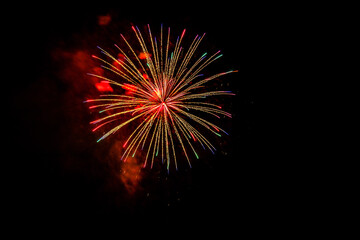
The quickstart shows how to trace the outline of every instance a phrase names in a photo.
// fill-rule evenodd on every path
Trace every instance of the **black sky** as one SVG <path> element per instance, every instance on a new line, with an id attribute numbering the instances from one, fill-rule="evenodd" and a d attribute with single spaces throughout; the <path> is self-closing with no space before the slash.
<path id="1" fill-rule="evenodd" d="M 270 139 L 263 130 L 269 127 L 266 121 L 269 105 L 264 96 L 265 90 L 269 85 L 269 62 L 273 61 L 276 43 L 279 37 L 278 17 L 271 7 L 262 5 L 252 6 L 242 4 L 219 7 L 199 7 L 195 9 L 185 6 L 165 11 L 160 8 L 132 7 L 95 7 L 86 9 L 57 6 L 19 13 L 20 22 L 15 26 L 16 44 L 21 57 L 15 60 L 21 68 L 15 68 L 12 76 L 17 79 L 11 85 L 10 101 L 12 130 L 9 138 L 11 143 L 11 161 L 16 162 L 15 174 L 12 175 L 14 203 L 13 208 L 17 215 L 30 221 L 36 217 L 45 221 L 52 220 L 76 221 L 105 219 L 120 223 L 141 224 L 186 224 L 192 226 L 203 223 L 213 226 L 223 225 L 235 231 L 238 226 L 248 226 L 252 228 L 264 222 L 271 221 L 281 201 L 278 187 L 277 166 L 268 157 L 269 147 L 265 142 Z M 237 94 L 230 102 L 234 117 L 223 124 L 230 127 L 230 136 L 224 138 L 222 145 L 214 156 L 203 152 L 204 160 L 197 163 L 189 170 L 186 165 L 177 172 L 154 171 L 147 169 L 138 191 L 130 197 L 120 182 L 116 182 L 109 162 L 99 160 L 99 156 L 107 154 L 108 148 L 95 145 L 96 138 L 87 126 L 90 119 L 79 103 L 70 103 L 81 99 L 81 91 L 73 90 L 76 85 L 65 82 L 59 76 L 65 63 L 57 61 L 53 53 L 60 49 L 68 53 L 78 48 L 97 33 L 104 33 L 107 37 L 112 32 L 98 26 L 97 16 L 111 14 L 114 26 L 111 30 L 128 28 L 133 24 L 141 26 L 149 23 L 153 29 L 162 23 L 175 29 L 185 28 L 193 33 L 206 33 L 208 44 L 222 50 L 224 56 L 222 62 L 218 64 L 219 70 L 238 69 L 238 73 L 229 76 L 231 90 Z M 85 48 L 96 54 L 96 39 L 91 39 Z M 102 44 L 107 44 L 102 36 L 98 37 Z M 119 32 L 114 32 L 114 39 L 119 37 Z"/>

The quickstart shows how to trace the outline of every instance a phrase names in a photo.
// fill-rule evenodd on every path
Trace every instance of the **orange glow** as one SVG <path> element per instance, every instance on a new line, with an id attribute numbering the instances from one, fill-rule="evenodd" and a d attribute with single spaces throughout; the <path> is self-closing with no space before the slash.
<path id="1" fill-rule="evenodd" d="M 141 52 L 138 57 L 141 59 L 146 59 L 151 57 L 151 54 L 146 52 Z"/>

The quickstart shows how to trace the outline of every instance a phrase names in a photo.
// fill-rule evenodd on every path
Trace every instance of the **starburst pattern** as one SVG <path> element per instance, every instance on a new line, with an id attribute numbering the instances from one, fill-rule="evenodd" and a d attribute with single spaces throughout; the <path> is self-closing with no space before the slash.
<path id="1" fill-rule="evenodd" d="M 155 159 L 160 155 L 163 162 L 167 164 L 168 171 L 172 158 L 176 169 L 178 169 L 176 151 L 182 150 L 190 166 L 190 153 L 199 158 L 194 146 L 196 142 L 204 148 L 208 148 L 213 154 L 216 149 L 199 130 L 206 129 L 216 135 L 221 137 L 221 132 L 227 134 L 222 128 L 205 119 L 202 115 L 210 115 L 220 118 L 220 114 L 231 118 L 231 114 L 222 110 L 221 106 L 205 101 L 207 97 L 226 95 L 235 95 L 229 91 L 206 91 L 205 84 L 222 76 L 237 71 L 233 70 L 220 73 L 204 78 L 202 72 L 204 68 L 221 57 L 220 51 L 209 56 L 206 52 L 196 58 L 194 56 L 199 45 L 205 35 L 196 35 L 187 50 L 181 46 L 186 30 L 179 36 L 174 45 L 170 40 L 170 27 L 165 34 L 161 24 L 160 39 L 153 37 L 149 24 L 147 25 L 148 39 L 147 43 L 138 27 L 132 27 L 141 48 L 141 52 L 136 52 L 125 37 L 121 34 L 122 39 L 127 47 L 127 51 L 115 45 L 120 52 L 121 58 L 117 58 L 98 46 L 105 57 L 92 56 L 103 63 L 102 68 L 116 75 L 116 79 L 97 74 L 89 73 L 89 75 L 99 78 L 103 83 L 120 87 L 119 95 L 114 93 L 100 95 L 99 99 L 90 99 L 84 102 L 92 104 L 89 109 L 97 109 L 104 116 L 90 123 L 96 126 L 93 131 L 103 128 L 108 128 L 98 142 L 106 138 L 131 123 L 135 126 L 130 135 L 126 137 L 123 145 L 124 149 L 122 159 L 126 160 L 129 156 L 134 157 L 137 152 L 141 150 L 146 152 L 143 166 L 153 165 Z"/>

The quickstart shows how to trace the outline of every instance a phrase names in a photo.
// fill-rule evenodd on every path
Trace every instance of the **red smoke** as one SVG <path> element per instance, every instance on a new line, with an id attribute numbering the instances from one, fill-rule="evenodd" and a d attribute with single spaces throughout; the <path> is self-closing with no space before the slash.
<path id="1" fill-rule="evenodd" d="M 110 14 L 105 14 L 107 15 L 102 15 L 98 16 L 98 25 L 100 26 L 104 26 L 108 25 L 111 21 L 112 19 Z"/>
<path id="2" fill-rule="evenodd" d="M 88 98 L 96 98 L 101 94 L 115 92 L 109 82 L 94 76 L 88 75 L 86 74 L 89 73 L 100 76 L 105 76 L 105 72 L 103 68 L 99 67 L 99 63 L 92 58 L 90 50 L 84 49 L 79 49 L 65 50 L 58 48 L 52 51 L 52 58 L 59 68 L 58 76 L 66 85 L 70 87 L 69 92 L 66 98 L 70 101 L 82 102 Z M 117 134 L 120 141 L 116 140 L 110 143 L 112 146 L 108 147 L 109 151 L 108 154 L 103 156 L 99 161 L 108 161 L 117 164 L 112 164 L 112 172 L 115 179 L 121 183 L 128 194 L 133 195 L 139 188 L 139 184 L 142 179 L 142 165 L 138 159 L 130 157 L 125 161 L 120 161 L 123 151 L 124 153 L 123 145 L 126 139 L 121 139 L 121 135 Z M 136 89 L 136 86 L 126 83 L 120 82 L 124 84 L 125 93 L 131 96 Z M 68 114 L 72 114 L 71 118 L 84 119 L 84 116 L 75 116 L 75 114 L 81 114 L 81 111 L 72 111 Z M 89 146 L 92 145 L 91 139 L 86 139 L 83 141 L 89 141 Z M 118 56 L 119 62 L 123 57 L 120 53 Z M 116 67 L 120 67 L 118 64 Z M 104 146 L 99 146 L 100 148 Z"/>
<path id="3" fill-rule="evenodd" d="M 119 175 L 120 179 L 123 183 L 127 191 L 131 194 L 135 193 L 138 188 L 138 185 L 141 179 L 141 174 L 142 164 L 140 164 L 136 158 L 135 158 L 130 157 L 126 162 L 123 162 L 121 172 Z"/>
<path id="4" fill-rule="evenodd" d="M 121 157 L 124 151 L 124 147 L 123 146 L 122 141 L 115 141 L 112 146 L 110 152 L 110 156 L 115 163 L 113 167 L 119 180 L 121 181 L 127 192 L 131 195 L 135 193 L 139 190 L 140 186 L 139 185 L 142 179 L 142 168 L 143 164 L 136 157 L 129 157 L 124 161 L 120 160 Z"/>

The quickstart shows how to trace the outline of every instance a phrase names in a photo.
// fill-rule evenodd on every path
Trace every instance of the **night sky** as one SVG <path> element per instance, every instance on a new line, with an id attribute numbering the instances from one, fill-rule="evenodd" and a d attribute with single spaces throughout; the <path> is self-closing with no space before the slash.
<path id="1" fill-rule="evenodd" d="M 60 220 L 64 223 L 89 221 L 96 222 L 106 221 L 136 226 L 147 225 L 185 225 L 195 228 L 201 223 L 210 226 L 223 226 L 234 231 L 240 226 L 251 228 L 273 220 L 280 200 L 278 187 L 277 167 L 268 155 L 269 148 L 265 142 L 271 139 L 262 131 L 270 126 L 264 123 L 266 118 L 272 118 L 263 111 L 268 104 L 263 94 L 269 83 L 267 63 L 272 60 L 272 44 L 277 37 L 276 16 L 265 6 L 251 6 L 239 5 L 219 7 L 192 8 L 181 5 L 178 9 L 170 11 L 143 7 L 117 7 L 103 6 L 84 9 L 65 6 L 44 7 L 39 10 L 16 12 L 22 20 L 16 23 L 15 31 L 17 51 L 20 55 L 15 58 L 9 91 L 11 131 L 7 137 L 11 145 L 11 158 L 17 168 L 11 179 L 13 183 L 13 212 L 20 218 L 32 221 L 36 218 L 44 222 Z M 122 166 L 116 159 L 115 143 L 121 141 L 121 137 L 111 137 L 97 144 L 99 134 L 91 132 L 90 121 L 94 120 L 83 101 L 97 93 L 86 74 L 93 65 L 91 54 L 100 54 L 97 45 L 115 51 L 113 44 L 120 41 L 120 34 L 132 35 L 131 24 L 143 28 L 148 22 L 155 32 L 161 25 L 172 28 L 172 36 L 180 35 L 183 28 L 187 29 L 186 35 L 190 40 L 197 34 L 207 33 L 200 49 L 214 52 L 220 49 L 224 56 L 212 65 L 215 72 L 236 69 L 240 71 L 227 76 L 212 88 L 231 90 L 237 96 L 214 100 L 234 115 L 232 119 L 227 118 L 218 123 L 231 135 L 212 139 L 217 151 L 215 155 L 199 149 L 200 160 L 193 159 L 193 168 L 183 163 L 178 171 L 172 168 L 169 175 L 163 166 L 143 169 L 139 180 L 127 187 L 119 176 Z M 110 16 L 110 22 L 102 25 L 99 21 L 100 16 Z"/>

